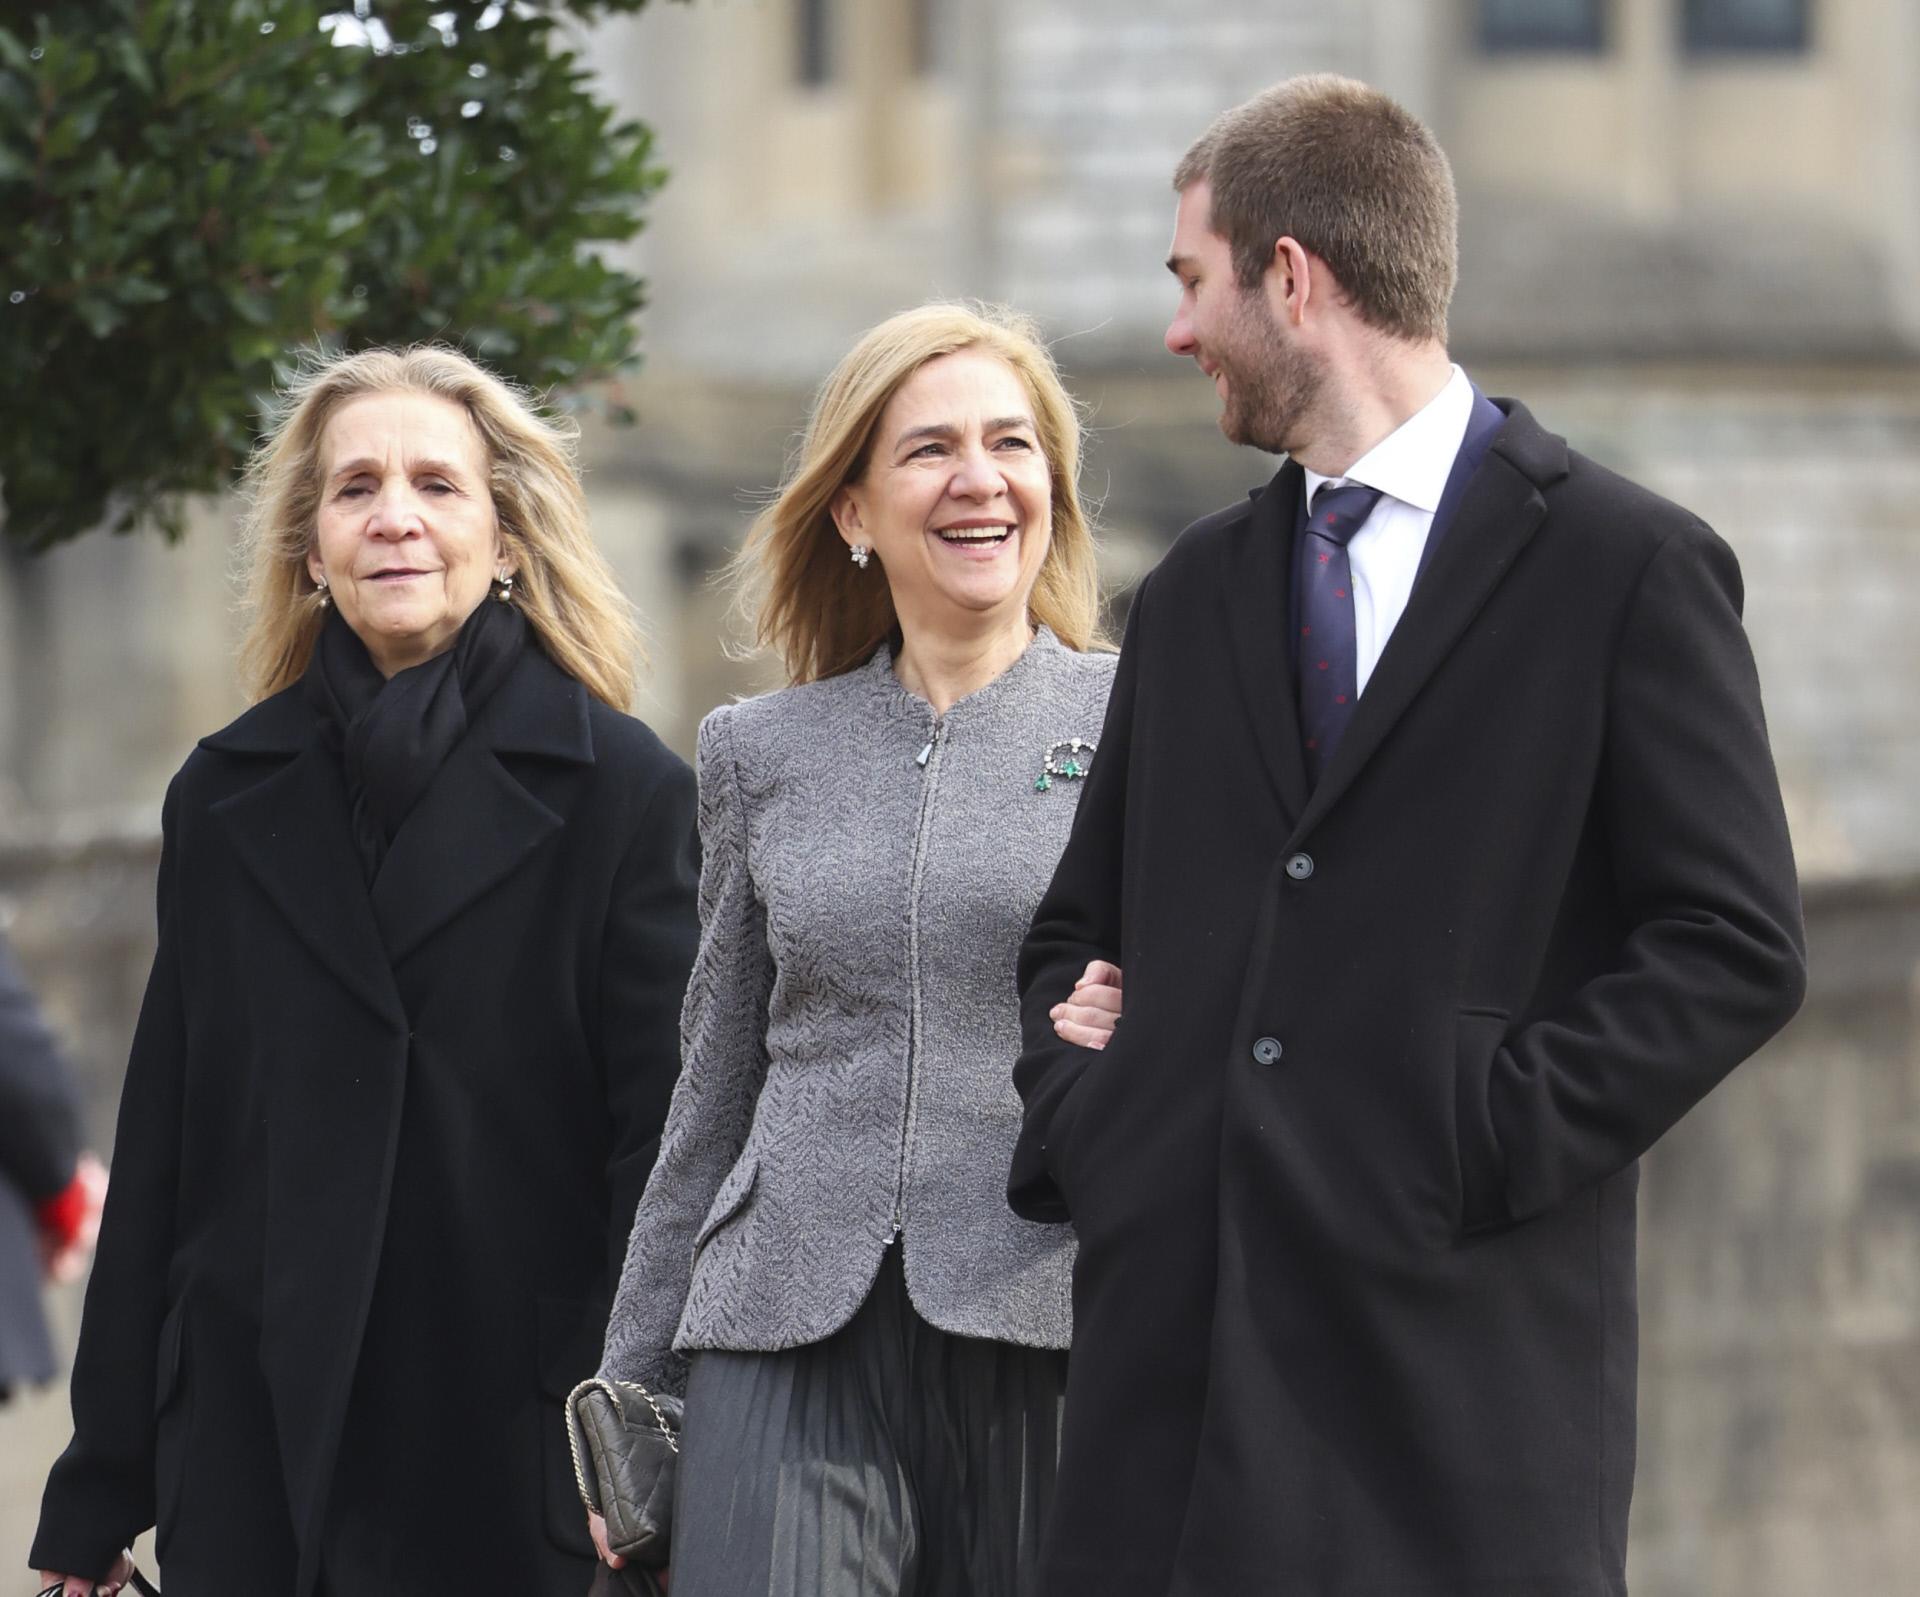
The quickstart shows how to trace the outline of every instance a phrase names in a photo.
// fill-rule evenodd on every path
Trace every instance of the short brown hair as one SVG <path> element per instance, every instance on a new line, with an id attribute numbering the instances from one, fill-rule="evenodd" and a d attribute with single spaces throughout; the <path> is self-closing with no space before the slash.
<path id="1" fill-rule="evenodd" d="M 1238 283 L 1249 290 L 1263 279 L 1278 239 L 1288 236 L 1325 261 L 1363 320 L 1384 331 L 1409 339 L 1446 339 L 1448 309 L 1457 278 L 1457 204 L 1450 164 L 1429 129 L 1389 97 L 1364 83 L 1329 73 L 1290 78 L 1219 116 L 1183 157 L 1173 180 L 1178 193 L 1203 180 L 1211 187 L 1211 228 L 1229 243 Z"/>
<path id="2" fill-rule="evenodd" d="M 922 365 L 941 356 L 972 349 L 997 357 L 1013 369 L 1032 399 L 1037 439 L 1051 476 L 1051 539 L 1028 603 L 1031 619 L 1048 625 L 1065 646 L 1079 651 L 1101 645 L 1096 554 L 1091 528 L 1078 488 L 1082 434 L 1077 410 L 1033 321 L 1002 306 L 934 303 L 896 315 L 867 332 L 827 377 L 816 398 L 804 438 L 777 497 L 757 518 L 731 568 L 758 642 L 780 653 L 791 681 L 799 683 L 837 675 L 862 663 L 898 626 L 887 584 L 853 567 L 833 521 L 832 505 L 840 489 L 864 476 L 875 426 L 895 393 Z"/>

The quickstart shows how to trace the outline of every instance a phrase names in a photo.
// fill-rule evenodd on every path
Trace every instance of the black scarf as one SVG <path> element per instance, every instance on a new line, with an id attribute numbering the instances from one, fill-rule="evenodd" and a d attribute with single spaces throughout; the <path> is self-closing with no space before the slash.
<path id="1" fill-rule="evenodd" d="M 483 706 L 510 673 L 526 644 L 529 628 L 518 607 L 484 599 L 462 627 L 449 650 L 385 679 L 337 608 L 329 610 L 304 679 L 306 697 L 320 719 L 329 745 L 342 759 L 352 813 L 352 833 L 370 886 L 398 830 Z"/>

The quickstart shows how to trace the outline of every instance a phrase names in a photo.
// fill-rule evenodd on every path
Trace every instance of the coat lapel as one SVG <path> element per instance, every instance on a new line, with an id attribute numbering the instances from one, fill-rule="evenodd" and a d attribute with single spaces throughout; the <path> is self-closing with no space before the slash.
<path id="1" fill-rule="evenodd" d="M 505 877 L 563 824 L 562 818 L 529 791 L 504 766 L 493 750 L 469 736 L 451 755 L 396 836 L 373 886 L 372 903 L 388 957 L 397 965 L 432 934 Z"/>
<path id="2" fill-rule="evenodd" d="M 589 765 L 593 759 L 585 690 L 530 647 L 451 755 L 395 837 L 372 888 L 371 902 L 387 956 L 396 966 L 476 900 L 508 877 L 565 825 L 563 817 L 520 780 L 515 768 L 524 757 Z"/>
<path id="3" fill-rule="evenodd" d="M 1434 529 L 1442 536 L 1355 709 L 1354 716 L 1295 827 L 1295 838 L 1306 833 L 1341 797 L 1454 646 L 1536 530 L 1547 511 L 1541 488 L 1567 473 L 1565 441 L 1543 431 L 1521 404 L 1507 401 L 1508 417 L 1479 467 L 1461 489 L 1450 525 Z"/>
<path id="4" fill-rule="evenodd" d="M 1255 497 L 1251 512 L 1234 535 L 1236 542 L 1229 548 L 1223 582 L 1226 630 L 1254 740 L 1286 816 L 1298 817 L 1306 803 L 1307 788 L 1292 670 L 1285 633 L 1291 606 L 1293 543 L 1303 480 L 1302 468 L 1289 461 Z"/>
<path id="5" fill-rule="evenodd" d="M 260 714 L 271 706 L 290 707 L 282 694 L 205 744 L 233 753 L 293 755 L 259 782 L 215 804 L 212 812 L 225 824 L 240 859 L 318 963 L 380 1018 L 405 1024 L 400 999 L 363 884 L 361 865 L 349 831 L 349 805 L 338 760 L 322 741 L 318 724 L 295 703 L 301 725 L 285 713 Z"/>

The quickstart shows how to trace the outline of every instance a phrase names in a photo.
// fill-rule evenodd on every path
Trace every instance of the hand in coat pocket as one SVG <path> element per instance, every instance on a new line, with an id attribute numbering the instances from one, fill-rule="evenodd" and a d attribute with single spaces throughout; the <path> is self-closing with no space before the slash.
<path id="1" fill-rule="evenodd" d="M 1455 1225 L 1459 1232 L 1470 1237 L 1500 1227 L 1505 1221 L 1504 1164 L 1493 1127 L 1489 1105 L 1489 1077 L 1512 1022 L 1506 1010 L 1489 1008 L 1467 1008 L 1457 1012 L 1454 1063 L 1454 1115 Z"/>

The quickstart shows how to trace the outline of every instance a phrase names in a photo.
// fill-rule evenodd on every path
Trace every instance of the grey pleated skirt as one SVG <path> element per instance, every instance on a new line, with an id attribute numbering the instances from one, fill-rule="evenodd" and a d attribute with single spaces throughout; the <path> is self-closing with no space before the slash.
<path id="1" fill-rule="evenodd" d="M 697 1352 L 692 1359 L 679 1464 L 671 1570 L 673 1597 L 1037 1597 L 1040 1541 L 1053 1494 L 1066 1374 L 1066 1354 L 952 1335 L 924 1322 L 909 1302 L 898 1246 L 889 1248 L 874 1287 L 852 1321 L 825 1341 L 775 1353 Z"/>

